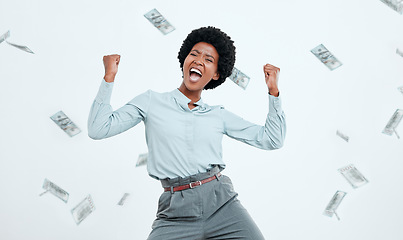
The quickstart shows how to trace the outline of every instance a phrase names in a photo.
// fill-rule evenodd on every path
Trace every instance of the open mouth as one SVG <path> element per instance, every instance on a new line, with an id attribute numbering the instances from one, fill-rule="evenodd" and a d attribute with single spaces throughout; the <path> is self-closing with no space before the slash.
<path id="1" fill-rule="evenodd" d="M 200 70 L 195 68 L 191 68 L 190 71 L 190 80 L 195 82 L 199 80 L 202 76 L 202 74 Z"/>

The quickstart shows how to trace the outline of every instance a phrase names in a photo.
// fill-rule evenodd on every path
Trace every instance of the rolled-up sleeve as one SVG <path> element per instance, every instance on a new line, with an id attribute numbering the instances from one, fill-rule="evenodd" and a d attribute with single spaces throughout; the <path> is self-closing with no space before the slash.
<path id="1" fill-rule="evenodd" d="M 114 83 L 107 83 L 103 79 L 97 95 L 91 107 L 88 122 L 88 134 L 91 139 L 101 139 L 113 136 L 132 128 L 140 122 L 145 120 L 147 115 L 147 110 L 150 104 L 151 90 L 139 95 L 117 110 L 113 111 L 110 101 Z"/>
<path id="2" fill-rule="evenodd" d="M 224 134 L 232 138 L 258 148 L 269 150 L 280 149 L 283 145 L 286 133 L 286 126 L 285 115 L 282 109 L 280 97 L 275 97 L 269 94 L 269 110 L 267 116 L 266 121 L 264 126 L 255 124 L 245 120 L 242 118 L 226 110 L 222 106 L 221 110 L 224 127 Z"/>

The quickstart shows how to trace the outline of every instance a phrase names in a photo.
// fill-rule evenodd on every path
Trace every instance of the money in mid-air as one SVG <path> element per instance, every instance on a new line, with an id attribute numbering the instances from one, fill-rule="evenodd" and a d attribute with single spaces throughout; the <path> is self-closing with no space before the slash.
<path id="1" fill-rule="evenodd" d="M 230 76 L 229 77 L 232 81 L 240 87 L 245 90 L 249 83 L 250 79 L 250 77 L 249 77 L 242 72 L 236 68 L 234 67 Z"/>
<path id="2" fill-rule="evenodd" d="M 1 44 L 4 40 L 5 41 L 10 45 L 26 52 L 34 54 L 35 53 L 26 46 L 19 45 L 12 43 L 8 42 L 10 41 L 5 40 L 10 37 L 10 31 L 7 31 L 6 33 L 0 36 L 0 42 Z"/>
<path id="3" fill-rule="evenodd" d="M 0 43 L 1 43 L 6 40 L 6 39 L 10 37 L 10 31 L 7 31 L 7 32 L 0 36 Z"/>
<path id="4" fill-rule="evenodd" d="M 136 166 L 137 167 L 144 165 L 147 165 L 148 155 L 148 153 L 143 153 L 145 154 L 140 154 L 137 161 Z"/>
<path id="5" fill-rule="evenodd" d="M 349 141 L 349 137 L 346 135 L 337 130 L 336 135 L 337 135 L 343 139 L 347 142 Z"/>
<path id="6" fill-rule="evenodd" d="M 403 95 L 403 86 L 401 86 L 397 88 Z"/>
<path id="7" fill-rule="evenodd" d="M 336 211 L 341 202 L 347 193 L 342 191 L 337 191 L 332 198 L 328 204 L 324 212 L 323 211 L 323 215 L 331 217 L 334 215 L 336 216 L 339 221 L 340 219 Z"/>
<path id="8" fill-rule="evenodd" d="M 339 169 L 338 170 L 352 186 L 353 188 L 357 188 L 360 187 L 365 184 L 369 182 L 368 181 L 356 168 L 353 164 L 351 164 L 349 165 Z"/>
<path id="9" fill-rule="evenodd" d="M 121 199 L 118 203 L 118 205 L 123 206 L 126 200 L 129 196 L 130 194 L 129 193 L 125 193 Z"/>
<path id="10" fill-rule="evenodd" d="M 397 48 L 396 50 L 396 54 L 401 55 L 399 56 L 403 57 L 403 52 L 401 51 Z"/>
<path id="11" fill-rule="evenodd" d="M 310 51 L 324 64 L 331 70 L 333 70 L 341 66 L 343 64 L 329 51 L 328 51 L 326 47 L 322 44 L 321 44 Z"/>
<path id="12" fill-rule="evenodd" d="M 144 14 L 145 18 L 146 18 L 158 29 L 165 35 L 175 30 L 175 28 L 154 8 L 150 11 L 148 13 Z"/>
<path id="13" fill-rule="evenodd" d="M 82 131 L 65 115 L 63 111 L 60 111 L 50 117 L 59 127 L 71 137 L 75 136 L 76 135 Z"/>
<path id="14" fill-rule="evenodd" d="M 34 54 L 35 53 L 26 46 L 19 45 L 12 43 L 11 43 L 7 41 L 6 41 L 8 44 L 17 48 L 26 52 Z"/>
<path id="15" fill-rule="evenodd" d="M 66 203 L 68 203 L 67 202 L 69 198 L 69 193 L 68 193 L 64 190 L 58 186 L 47 179 L 45 179 L 43 184 L 42 188 L 46 190 L 46 191 L 39 195 L 41 196 L 46 193 L 49 192 L 60 199 Z"/>
<path id="16" fill-rule="evenodd" d="M 399 139 L 401 137 L 397 134 L 396 129 L 400 122 L 403 116 L 403 110 L 401 109 L 397 109 L 392 116 L 382 132 L 383 133 L 391 136 L 394 132 Z"/>
<path id="17" fill-rule="evenodd" d="M 382 0 L 380 1 L 384 3 L 388 6 L 400 14 L 403 14 L 403 0 Z"/>
<path id="18" fill-rule="evenodd" d="M 91 195 L 89 195 L 84 199 L 75 207 L 71 210 L 71 212 L 76 223 L 78 225 L 95 210 L 95 208 Z"/>

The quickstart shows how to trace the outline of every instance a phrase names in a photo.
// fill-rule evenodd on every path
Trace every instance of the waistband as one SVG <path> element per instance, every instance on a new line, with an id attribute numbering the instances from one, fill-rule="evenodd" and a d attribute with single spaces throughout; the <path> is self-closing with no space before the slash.
<path id="1" fill-rule="evenodd" d="M 190 176 L 184 177 L 185 178 L 180 177 L 169 179 L 161 179 L 160 181 L 162 185 L 163 188 L 170 187 L 176 187 L 182 185 L 189 184 L 192 182 L 200 181 L 202 180 L 213 176 L 220 172 L 220 170 L 221 170 L 219 166 L 215 166 L 207 171 L 207 172 L 195 174 Z"/>

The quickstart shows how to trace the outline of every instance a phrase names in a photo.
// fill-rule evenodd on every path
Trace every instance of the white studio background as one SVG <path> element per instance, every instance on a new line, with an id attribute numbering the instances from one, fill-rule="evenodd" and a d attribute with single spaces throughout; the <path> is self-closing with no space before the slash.
<path id="1" fill-rule="evenodd" d="M 97 142 L 88 137 L 86 123 L 90 107 L 103 77 L 102 55 L 117 53 L 122 55 L 111 104 L 116 109 L 149 88 L 162 93 L 179 87 L 182 78 L 176 55 L 187 34 L 195 28 L 212 25 L 220 28 L 231 36 L 237 48 L 236 67 L 252 78 L 245 91 L 229 80 L 216 89 L 204 92 L 203 100 L 211 105 L 221 104 L 231 111 L 254 123 L 264 124 L 268 107 L 267 94 L 262 67 L 267 62 L 281 68 L 280 88 L 288 129 L 284 148 L 274 151 L 263 151 L 224 137 L 224 159 L 228 166 L 224 173 L 231 177 L 240 200 L 255 220 L 267 239 L 280 240 L 303 239 L 309 240 L 364 239 L 403 240 L 402 218 L 403 210 L 403 140 L 381 132 L 396 109 L 403 108 L 403 96 L 396 88 L 403 85 L 403 58 L 396 54 L 396 48 L 403 49 L 403 17 L 378 0 L 321 0 L 211 1 L 194 2 L 182 0 L 118 1 L 0 0 L 0 35 L 11 30 L 10 42 L 28 46 L 35 54 L 26 53 L 2 42 L 0 49 L 0 239 L 9 240 L 36 239 L 48 240 L 87 239 L 111 240 L 146 239 L 157 209 L 158 197 L 162 191 L 160 183 L 149 177 L 145 167 L 134 167 L 138 155 L 147 151 L 142 123 L 123 134 Z M 77 227 L 69 211 L 89 194 L 93 197 L 96 210 Z M 83 131 L 72 139 L 48 118 L 62 109 Z M 366 185 L 354 190 L 336 169 L 352 163 L 370 182 Z M 177 29 L 164 37 L 143 15 L 155 7 Z M 309 51 L 322 43 L 344 64 L 332 72 Z M 50 194 L 39 197 L 45 177 L 69 192 L 70 198 L 67 204 Z M 337 189 L 348 193 L 337 210 L 341 220 L 324 216 L 322 212 Z M 126 191 L 131 194 L 124 207 L 116 204 Z M 336 135 L 337 129 L 351 137 L 348 143 Z M 403 135 L 403 126 L 396 129 Z"/>

